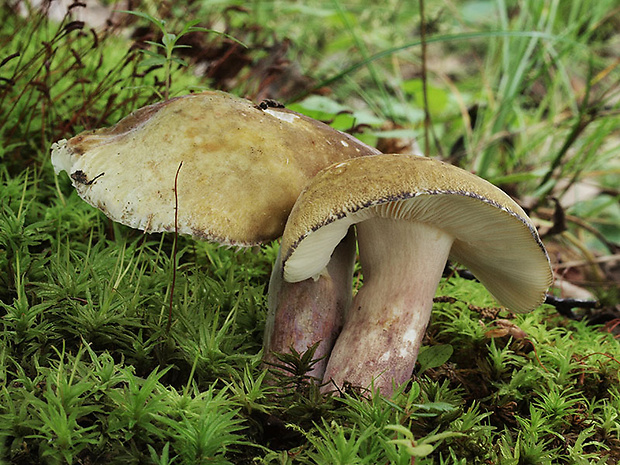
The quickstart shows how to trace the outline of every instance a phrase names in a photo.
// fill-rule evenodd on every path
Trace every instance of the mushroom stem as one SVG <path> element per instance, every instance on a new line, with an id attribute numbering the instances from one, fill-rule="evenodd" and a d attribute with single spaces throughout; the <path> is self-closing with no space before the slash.
<path id="1" fill-rule="evenodd" d="M 317 280 L 311 278 L 295 283 L 285 282 L 282 275 L 282 262 L 279 254 L 270 279 L 268 294 L 269 313 L 266 324 L 264 342 L 264 358 L 268 363 L 277 361 L 274 353 L 289 353 L 292 348 L 299 352 L 303 353 L 318 342 L 321 342 L 314 354 L 315 359 L 321 358 L 306 375 L 322 379 L 327 362 L 327 358 L 343 325 L 345 312 L 350 305 L 352 297 L 352 276 L 356 253 L 355 235 L 353 227 L 335 250 L 327 267 Z"/>
<path id="2" fill-rule="evenodd" d="M 429 321 L 435 293 L 453 242 L 452 236 L 437 228 L 422 223 L 376 217 L 357 224 L 357 230 L 361 264 L 364 278 L 363 286 L 354 298 L 346 317 L 345 325 L 335 344 L 328 362 L 324 376 L 325 390 L 343 387 L 345 383 L 364 388 L 372 386 L 386 396 L 392 395 L 393 383 L 397 385 L 407 382 L 413 371 L 422 339 Z"/>

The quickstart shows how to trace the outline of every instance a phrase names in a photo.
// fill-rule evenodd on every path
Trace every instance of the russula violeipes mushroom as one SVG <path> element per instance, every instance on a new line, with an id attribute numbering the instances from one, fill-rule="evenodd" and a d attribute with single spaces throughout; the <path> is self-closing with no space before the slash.
<path id="1" fill-rule="evenodd" d="M 393 382 L 399 385 L 411 377 L 424 331 L 429 321 L 434 296 L 448 257 L 467 267 L 502 305 L 516 312 L 526 312 L 542 302 L 552 277 L 548 256 L 533 224 L 521 208 L 505 193 L 488 182 L 462 169 L 424 157 L 396 155 L 377 155 L 335 163 L 317 175 L 299 197 L 289 217 L 281 244 L 283 279 L 289 282 L 300 282 L 319 275 L 329 262 L 331 253 L 353 224 L 356 228 L 364 283 L 354 298 L 327 364 L 323 380 L 341 387 L 346 383 L 364 388 L 372 385 L 388 396 L 392 391 Z"/>
<path id="2" fill-rule="evenodd" d="M 326 268 L 317 279 L 308 279 L 294 283 L 284 281 L 282 273 L 282 256 L 280 251 L 271 275 L 268 294 L 268 306 L 270 310 L 267 318 L 264 338 L 265 360 L 272 363 L 278 362 L 275 352 L 287 352 L 291 346 L 298 352 L 303 353 L 316 343 L 320 342 L 313 355 L 314 363 L 313 367 L 304 373 L 305 376 L 322 379 L 330 352 L 343 325 L 345 314 L 349 307 L 352 299 L 352 280 L 356 254 L 355 232 L 352 227 L 346 236 L 336 247 Z"/>
<path id="3" fill-rule="evenodd" d="M 335 162 L 379 152 L 354 138 L 301 114 L 266 104 L 257 105 L 226 93 L 209 91 L 175 98 L 139 109 L 110 128 L 87 131 L 72 138 L 55 143 L 52 148 L 52 161 L 56 172 L 67 171 L 79 196 L 115 221 L 148 232 L 175 231 L 175 207 L 178 203 L 176 223 L 178 233 L 227 245 L 251 246 L 278 238 L 282 232 L 289 213 L 300 191 L 319 170 Z M 304 310 L 309 307 L 296 304 L 295 299 L 307 299 L 306 293 L 322 295 L 327 303 L 350 299 L 351 286 L 337 286 L 327 275 L 310 286 L 276 282 L 272 286 L 279 299 L 273 301 L 270 336 L 290 331 L 288 318 L 279 318 L 279 308 Z M 332 346 L 334 329 L 322 326 L 308 329 L 305 341 L 317 342 L 326 338 L 332 338 L 327 345 Z M 273 343 L 266 341 L 266 352 L 286 352 L 290 347 L 277 344 L 285 338 L 276 337 Z M 340 270 L 352 262 L 355 250 L 348 246 L 342 265 L 336 267 Z M 304 342 L 295 349 L 303 352 L 307 348 Z"/>
<path id="4" fill-rule="evenodd" d="M 291 208 L 301 190 L 319 170 L 338 161 L 378 152 L 354 138 L 317 121 L 286 109 L 253 105 L 250 101 L 222 92 L 209 91 L 175 98 L 139 109 L 110 128 L 87 131 L 72 138 L 55 143 L 52 148 L 52 161 L 56 172 L 67 171 L 78 193 L 84 200 L 103 211 L 112 220 L 148 232 L 175 231 L 175 203 L 174 180 L 179 164 L 184 163 L 178 177 L 178 232 L 228 245 L 251 246 L 280 237 Z"/>

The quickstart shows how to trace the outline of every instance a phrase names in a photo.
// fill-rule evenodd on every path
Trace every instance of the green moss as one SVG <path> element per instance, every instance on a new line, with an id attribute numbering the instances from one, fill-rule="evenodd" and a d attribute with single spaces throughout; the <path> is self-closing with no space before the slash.
<path id="1" fill-rule="evenodd" d="M 144 58 L 127 40 L 66 22 L 58 26 L 37 13 L 24 20 L 6 5 L 0 8 L 0 140 L 0 462 L 20 464 L 53 463 L 260 463 L 264 464 L 369 463 L 466 464 L 616 463 L 620 458 L 620 345 L 604 328 L 559 316 L 550 305 L 518 317 L 499 307 L 479 283 L 454 277 L 441 281 L 425 344 L 442 357 L 418 367 L 411 382 L 397 390 L 391 399 L 350 390 L 337 397 L 324 396 L 303 373 L 291 380 L 266 370 L 260 362 L 269 275 L 278 244 L 240 252 L 180 237 L 175 257 L 173 235 L 146 235 L 113 223 L 78 198 L 66 176 L 55 177 L 49 159 L 50 143 L 85 129 L 110 125 L 136 108 L 158 100 L 164 85 L 164 70 L 139 67 Z M 500 29 L 499 34 L 483 36 L 474 42 L 445 37 L 437 41 L 445 58 L 468 57 L 455 72 L 432 72 L 433 114 L 436 151 L 454 156 L 453 161 L 495 177 L 514 194 L 543 193 L 561 181 L 574 184 L 584 177 L 600 178 L 606 195 L 574 206 L 569 213 L 595 225 L 609 242 L 615 241 L 617 212 L 613 157 L 617 152 L 617 68 L 605 51 L 617 36 L 609 3 L 579 1 L 566 10 L 549 1 L 518 10 L 501 2 L 456 2 L 449 13 L 431 8 L 428 17 L 437 34 L 466 33 L 465 28 Z M 265 37 L 292 37 L 291 54 L 320 85 L 350 65 L 352 70 L 331 83 L 331 96 L 298 103 L 295 109 L 333 117 L 344 108 L 355 110 L 333 121 L 341 130 L 360 123 L 371 125 L 368 140 L 376 140 L 388 115 L 397 115 L 404 130 L 389 136 L 420 132 L 419 75 L 401 76 L 419 65 L 412 46 L 417 10 L 415 3 L 389 2 L 389 7 L 301 6 L 278 1 L 254 3 L 250 9 L 226 8 L 234 2 L 182 9 L 242 32 L 244 43 L 264 45 Z M 210 84 L 186 67 L 171 67 L 172 95 Z M 602 253 L 610 245 L 569 222 L 572 237 Z M 388 53 L 370 69 L 361 64 L 374 54 L 401 46 L 404 53 Z M 293 367 L 309 366 L 311 354 L 296 354 L 286 361 Z M 235 91 L 246 93 L 256 82 L 240 73 Z M 179 30 L 193 18 L 167 17 L 169 31 Z M 573 140 L 569 136 L 584 115 L 596 116 Z M 612 307 L 617 301 L 617 287 L 600 285 Z M 460 115 L 477 105 L 477 120 L 469 127 Z M 569 83 L 593 77 L 587 84 L 589 99 Z M 531 32 L 555 34 L 556 40 L 533 39 Z M 476 21 L 476 11 L 496 12 L 501 21 L 488 14 Z M 542 177 L 551 172 L 549 184 L 540 187 Z"/>

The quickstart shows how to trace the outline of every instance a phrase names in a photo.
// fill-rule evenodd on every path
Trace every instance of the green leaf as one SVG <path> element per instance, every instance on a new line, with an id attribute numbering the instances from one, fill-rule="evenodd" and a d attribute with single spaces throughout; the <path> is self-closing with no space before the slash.
<path id="1" fill-rule="evenodd" d="M 189 32 L 198 32 L 211 33 L 219 35 L 224 37 L 244 47 L 245 48 L 249 48 L 245 43 L 231 35 L 223 32 L 212 29 L 192 25 L 190 26 L 187 25 L 179 35 L 183 35 Z M 197 24 L 197 22 L 193 22 L 193 24 Z"/>
<path id="2" fill-rule="evenodd" d="M 146 43 L 153 46 L 160 48 L 165 49 L 164 45 L 163 45 L 160 43 L 148 40 L 144 42 Z M 148 51 L 144 50 L 145 51 L 142 51 L 146 53 L 150 51 Z M 154 52 L 149 52 L 152 53 Z"/>
<path id="3" fill-rule="evenodd" d="M 449 412 L 455 410 L 455 406 L 449 403 L 439 401 L 441 402 L 430 402 L 422 404 L 413 404 L 411 405 L 421 410 L 440 412 Z"/>
<path id="4" fill-rule="evenodd" d="M 163 57 L 154 57 L 144 60 L 137 65 L 142 68 L 147 67 L 164 65 L 166 63 L 166 59 Z"/>
<path id="5" fill-rule="evenodd" d="M 189 65 L 187 61 L 177 57 L 172 57 L 170 61 L 184 67 Z"/>
<path id="6" fill-rule="evenodd" d="M 176 34 L 170 33 L 165 33 L 162 38 L 162 42 L 167 49 L 173 47 L 177 40 L 177 38 Z"/>
<path id="7" fill-rule="evenodd" d="M 436 115 L 441 114 L 447 107 L 449 100 L 449 94 L 444 90 L 427 83 L 426 89 L 429 107 L 431 114 Z M 403 82 L 401 87 L 405 92 L 413 97 L 417 106 L 421 108 L 424 106 L 423 87 L 422 79 L 411 79 Z"/>
<path id="8" fill-rule="evenodd" d="M 431 368 L 435 368 L 440 366 L 447 362 L 453 353 L 453 349 L 452 345 L 446 344 L 442 344 L 440 345 L 426 346 L 421 348 L 417 360 L 420 365 L 420 368 L 418 372 L 418 376 L 428 369 Z"/>
<path id="9" fill-rule="evenodd" d="M 411 456 L 416 457 L 423 457 L 427 456 L 433 452 L 434 448 L 432 445 L 428 444 L 422 444 L 415 446 L 411 447 L 411 446 L 407 448 L 407 450 Z"/>
<path id="10" fill-rule="evenodd" d="M 390 424 L 385 426 L 385 429 L 391 430 L 401 434 L 411 441 L 414 439 L 413 433 L 407 428 L 405 426 L 398 424 Z"/>
<path id="11" fill-rule="evenodd" d="M 444 432 L 432 435 L 426 437 L 421 440 L 422 443 L 427 443 L 434 442 L 454 437 L 461 437 L 466 435 L 463 433 L 450 431 L 446 431 Z"/>
<path id="12" fill-rule="evenodd" d="M 164 20 L 158 19 L 146 13 L 138 11 L 120 10 L 121 13 L 129 14 L 143 18 L 155 25 L 163 32 L 165 33 L 165 26 L 166 22 Z"/>

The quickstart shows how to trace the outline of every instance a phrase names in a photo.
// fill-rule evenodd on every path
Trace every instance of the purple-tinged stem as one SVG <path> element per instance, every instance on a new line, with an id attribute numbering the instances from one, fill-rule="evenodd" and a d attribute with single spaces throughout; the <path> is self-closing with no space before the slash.
<path id="1" fill-rule="evenodd" d="M 388 397 L 393 391 L 393 383 L 399 385 L 407 381 L 412 375 L 420 345 L 429 321 L 435 293 L 451 248 L 453 238 L 439 229 L 420 223 L 380 218 L 374 218 L 357 224 L 360 259 L 364 278 L 362 287 L 355 297 L 348 312 L 343 329 L 332 350 L 324 376 L 325 390 L 342 389 L 346 383 L 363 388 L 373 387 Z"/>
<path id="2" fill-rule="evenodd" d="M 282 275 L 282 263 L 279 255 L 271 276 L 269 287 L 269 314 L 267 320 L 264 341 L 264 359 L 268 362 L 277 362 L 274 353 L 289 353 L 293 347 L 297 352 L 304 352 L 318 342 L 320 343 L 314 355 L 315 359 L 323 357 L 307 375 L 322 379 L 328 357 L 335 341 L 342 328 L 345 312 L 349 308 L 352 297 L 352 276 L 356 252 L 354 231 L 352 229 L 335 250 L 328 265 L 322 274 L 315 280 L 311 278 L 297 283 L 285 282 Z"/>

